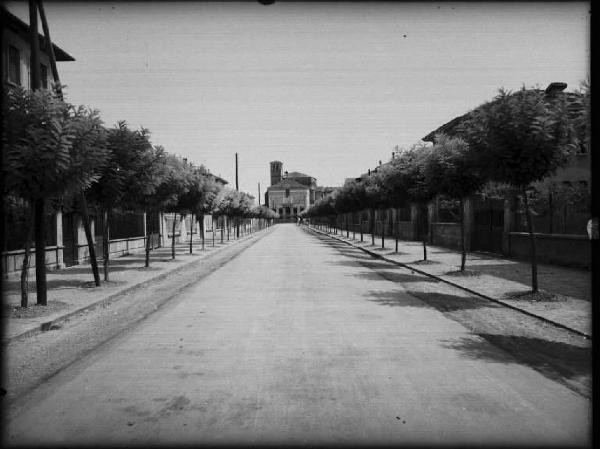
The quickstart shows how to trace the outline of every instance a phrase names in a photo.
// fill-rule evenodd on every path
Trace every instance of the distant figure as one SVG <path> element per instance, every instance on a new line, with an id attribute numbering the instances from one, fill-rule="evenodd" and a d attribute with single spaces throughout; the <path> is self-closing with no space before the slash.
<path id="1" fill-rule="evenodd" d="M 297 219 L 297 225 L 300 225 L 301 221 L 301 219 L 299 216 Z"/>

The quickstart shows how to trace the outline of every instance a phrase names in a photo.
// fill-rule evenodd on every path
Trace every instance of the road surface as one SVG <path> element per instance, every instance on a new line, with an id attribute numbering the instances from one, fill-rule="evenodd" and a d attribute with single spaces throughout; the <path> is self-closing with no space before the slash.
<path id="1" fill-rule="evenodd" d="M 28 395 L 9 417 L 5 438 L 10 445 L 55 444 L 247 443 L 450 444 L 489 444 L 585 445 L 589 439 L 591 401 L 520 362 L 405 291 L 403 285 L 367 271 L 359 262 L 370 257 L 340 244 L 331 243 L 295 225 L 281 225 L 223 267 L 183 292 L 179 297 L 131 329 L 65 369 Z M 392 292 L 399 307 L 386 307 L 380 299 Z"/>

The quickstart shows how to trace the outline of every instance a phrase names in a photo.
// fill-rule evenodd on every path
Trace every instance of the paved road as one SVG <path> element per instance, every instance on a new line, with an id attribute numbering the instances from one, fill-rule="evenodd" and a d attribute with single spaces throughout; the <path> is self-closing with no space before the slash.
<path id="1" fill-rule="evenodd" d="M 162 310 L 49 380 L 29 396 L 10 418 L 7 437 L 11 443 L 79 444 L 84 443 L 128 444 L 213 442 L 358 443 L 492 444 L 585 445 L 590 431 L 590 401 L 504 354 L 482 358 L 460 349 L 467 340 L 479 349 L 475 354 L 503 352 L 412 296 L 402 292 L 402 286 L 367 271 L 357 261 L 363 256 L 340 244 L 331 244 L 293 225 L 281 225 L 241 255 L 188 290 Z M 375 299 L 394 291 L 403 307 L 384 307 Z"/>

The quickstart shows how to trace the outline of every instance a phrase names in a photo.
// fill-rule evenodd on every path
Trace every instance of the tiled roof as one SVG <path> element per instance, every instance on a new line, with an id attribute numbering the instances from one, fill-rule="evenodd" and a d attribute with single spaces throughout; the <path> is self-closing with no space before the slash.
<path id="1" fill-rule="evenodd" d="M 309 186 L 300 183 L 291 179 L 286 178 L 274 185 L 268 187 L 267 190 L 283 190 L 287 189 L 294 190 L 309 190 Z"/>
<path id="2" fill-rule="evenodd" d="M 308 177 L 312 178 L 312 176 L 298 172 L 289 172 L 287 176 L 289 177 L 287 178 L 297 178 Z"/>

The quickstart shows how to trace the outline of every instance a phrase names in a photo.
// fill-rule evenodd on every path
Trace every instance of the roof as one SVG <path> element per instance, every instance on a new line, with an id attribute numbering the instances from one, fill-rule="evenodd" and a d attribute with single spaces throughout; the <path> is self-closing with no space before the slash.
<path id="1" fill-rule="evenodd" d="M 30 38 L 30 26 L 16 16 L 9 12 L 4 6 L 0 6 L 0 17 L 2 28 L 6 27 L 18 35 L 28 42 Z M 57 62 L 58 61 L 75 61 L 74 57 L 73 57 L 56 45 L 52 44 Z M 47 53 L 45 37 L 41 34 L 38 33 L 40 42 L 40 50 Z"/>
<path id="2" fill-rule="evenodd" d="M 298 172 L 288 172 L 287 176 L 289 177 L 287 178 L 313 178 L 312 176 Z"/>
<path id="3" fill-rule="evenodd" d="M 460 116 L 456 117 L 428 134 L 422 138 L 423 141 L 434 142 L 436 134 L 442 133 L 450 135 L 454 135 L 458 133 L 461 124 L 467 120 L 473 111 L 478 109 L 482 105 Z M 559 96 L 560 95 L 566 95 L 568 113 L 572 119 L 582 112 L 580 110 L 575 104 L 575 100 L 579 97 L 580 94 L 573 92 L 558 92 L 553 95 Z M 526 92 L 540 92 L 542 89 L 527 89 Z M 493 104 L 498 100 L 493 100 L 487 104 Z M 514 93 L 521 92 L 522 91 L 518 91 Z"/>
<path id="4" fill-rule="evenodd" d="M 210 177 L 214 178 L 215 181 L 224 185 L 228 184 L 228 181 L 216 175 L 212 174 L 209 172 L 207 175 Z"/>
<path id="5" fill-rule="evenodd" d="M 278 183 L 267 188 L 267 191 L 276 190 L 283 190 L 287 189 L 294 190 L 309 190 L 310 187 L 288 178 L 284 178 Z"/>

